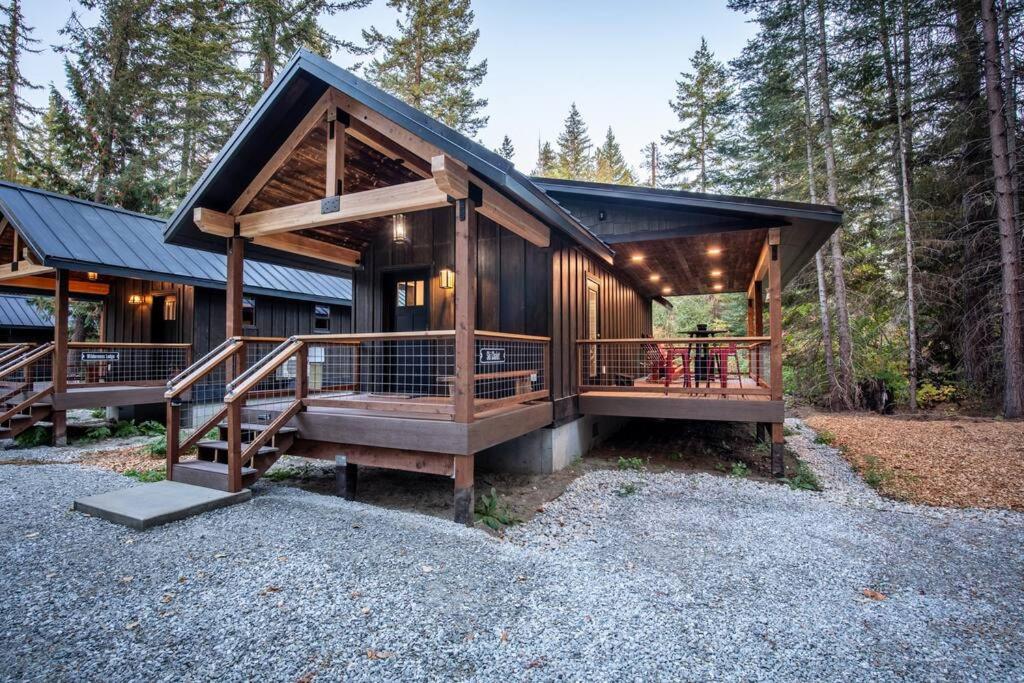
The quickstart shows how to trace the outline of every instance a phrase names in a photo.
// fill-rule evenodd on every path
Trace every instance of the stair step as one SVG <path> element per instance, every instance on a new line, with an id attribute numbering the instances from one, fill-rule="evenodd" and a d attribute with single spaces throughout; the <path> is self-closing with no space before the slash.
<path id="1" fill-rule="evenodd" d="M 261 432 L 266 430 L 269 425 L 267 424 L 255 423 L 241 423 L 241 431 L 246 432 Z M 299 430 L 295 427 L 286 426 L 279 429 L 276 434 L 281 435 L 294 433 Z M 227 428 L 227 423 L 223 422 L 218 425 L 219 428 Z"/>
<path id="2" fill-rule="evenodd" d="M 218 440 L 216 441 L 202 441 L 197 444 L 197 448 L 221 452 L 228 452 L 228 441 Z M 271 446 L 263 446 L 258 451 L 257 455 L 267 455 L 277 453 L 278 449 Z M 249 445 L 243 442 L 242 448 L 243 450 Z"/>
<path id="3" fill-rule="evenodd" d="M 220 490 L 227 490 L 228 484 L 228 464 L 197 460 L 179 462 L 174 465 L 172 479 L 173 481 Z M 243 485 L 250 485 L 258 475 L 258 470 L 250 467 L 241 467 L 241 473 Z"/>

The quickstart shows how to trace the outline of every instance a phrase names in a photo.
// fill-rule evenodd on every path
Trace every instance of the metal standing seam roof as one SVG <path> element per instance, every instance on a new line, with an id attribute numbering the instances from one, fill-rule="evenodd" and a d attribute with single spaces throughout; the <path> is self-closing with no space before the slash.
<path id="1" fill-rule="evenodd" d="M 165 223 L 163 219 L 0 180 L 0 210 L 44 264 L 52 267 L 148 280 L 177 282 L 202 287 L 223 288 L 226 281 L 226 261 L 224 256 L 207 251 L 166 243 L 162 237 Z M 351 280 L 334 275 L 310 272 L 247 259 L 244 271 L 244 290 L 252 294 L 347 305 L 351 305 L 352 293 Z"/>
<path id="2" fill-rule="evenodd" d="M 303 49 L 299 49 L 234 133 L 168 221 L 164 236 L 171 242 L 216 251 L 224 251 L 224 241 L 199 232 L 192 220 L 192 210 L 197 207 L 226 211 L 320 96 L 330 87 L 344 93 L 464 164 L 527 210 L 603 258 L 611 260 L 614 252 L 509 162 L 485 147 L 326 59 Z M 322 262 L 293 255 L 287 255 L 254 245 L 247 253 L 270 261 L 316 269 L 325 266 Z"/>
<path id="3" fill-rule="evenodd" d="M 52 316 L 45 313 L 32 304 L 30 296 L 0 294 L 0 327 L 11 328 L 52 328 L 54 323 Z"/>

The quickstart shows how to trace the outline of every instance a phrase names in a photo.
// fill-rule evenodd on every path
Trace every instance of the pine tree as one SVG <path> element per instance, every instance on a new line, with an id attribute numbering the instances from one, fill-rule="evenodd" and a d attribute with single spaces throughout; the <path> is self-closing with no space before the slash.
<path id="1" fill-rule="evenodd" d="M 646 176 L 644 184 L 648 187 L 655 188 L 660 186 L 662 175 L 662 162 L 660 149 L 656 141 L 652 141 L 642 149 L 643 159 L 640 166 L 646 171 Z"/>
<path id="2" fill-rule="evenodd" d="M 549 142 L 542 142 L 538 141 L 538 155 L 536 165 L 531 174 L 539 177 L 556 177 L 557 156 L 552 146 Z"/>
<path id="3" fill-rule="evenodd" d="M 398 11 L 402 17 L 396 22 L 397 36 L 385 35 L 374 27 L 363 31 L 365 46 L 359 52 L 375 55 L 365 68 L 366 76 L 374 83 L 418 109 L 469 136 L 475 135 L 487 123 L 488 117 L 481 114 L 488 100 L 474 96 L 474 89 L 480 86 L 487 72 L 487 60 L 471 65 L 470 58 L 479 37 L 479 30 L 471 28 L 475 18 L 469 0 L 388 0 L 388 6 Z"/>
<path id="4" fill-rule="evenodd" d="M 19 167 L 19 172 L 26 182 L 33 186 L 75 196 L 91 197 L 88 180 L 82 173 L 90 164 L 90 154 L 89 141 L 84 137 L 82 128 L 76 125 L 68 103 L 56 89 L 51 85 L 47 107 L 26 137 L 25 148 Z"/>
<path id="5" fill-rule="evenodd" d="M 556 177 L 575 180 L 586 180 L 591 179 L 594 173 L 594 162 L 592 152 L 593 145 L 582 117 L 574 102 L 566 119 L 564 128 L 557 141 L 558 146 L 557 159 L 554 171 Z"/>
<path id="6" fill-rule="evenodd" d="M 665 164 L 666 172 L 676 185 L 683 188 L 695 188 L 703 192 L 721 187 L 728 160 L 727 153 L 728 133 L 732 123 L 732 90 L 725 67 L 714 56 L 703 37 L 700 46 L 691 59 L 692 72 L 683 72 L 677 84 L 676 98 L 669 103 L 681 123 L 680 128 L 670 131 L 662 138 L 669 151 Z"/>
<path id="7" fill-rule="evenodd" d="M 605 141 L 597 150 L 595 154 L 595 180 L 599 182 L 626 185 L 636 185 L 636 178 L 632 170 L 624 159 L 619 145 L 610 126 L 607 131 Z"/>
<path id="8" fill-rule="evenodd" d="M 297 48 L 304 48 L 328 58 L 339 48 L 354 50 L 354 46 L 339 39 L 320 26 L 320 17 L 335 15 L 348 10 L 366 7 L 373 0 L 235 0 L 240 10 L 237 26 L 245 36 L 243 52 L 250 62 L 250 106 L 270 86 L 279 69 Z"/>
<path id="9" fill-rule="evenodd" d="M 25 118 L 38 114 L 39 109 L 32 107 L 23 97 L 20 91 L 39 88 L 28 81 L 22 73 L 21 60 L 24 53 L 36 53 L 40 51 L 32 46 L 40 42 L 30 36 L 33 30 L 25 24 L 20 0 L 11 0 L 7 6 L 0 5 L 0 13 L 4 18 L 4 23 L 0 30 L 0 151 L 3 155 L 0 166 L 4 179 L 16 179 L 18 162 L 21 156 L 24 136 L 30 128 Z"/>
<path id="10" fill-rule="evenodd" d="M 505 135 L 500 146 L 494 151 L 508 161 L 513 161 L 515 150 L 514 146 L 509 136 Z"/>

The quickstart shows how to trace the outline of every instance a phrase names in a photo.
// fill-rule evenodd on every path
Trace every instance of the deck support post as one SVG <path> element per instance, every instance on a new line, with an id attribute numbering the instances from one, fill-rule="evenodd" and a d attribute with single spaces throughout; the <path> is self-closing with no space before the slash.
<path id="1" fill-rule="evenodd" d="M 355 500 L 357 488 L 358 467 L 356 464 L 348 462 L 347 456 L 339 455 L 335 457 L 335 491 L 337 495 L 347 500 Z"/>
<path id="2" fill-rule="evenodd" d="M 179 447 L 180 449 L 180 431 L 179 431 L 181 407 L 179 398 L 175 397 L 167 402 L 167 412 L 165 433 L 166 435 L 166 465 L 165 476 L 167 480 L 173 481 L 173 471 L 180 458 Z"/>
<path id="3" fill-rule="evenodd" d="M 455 210 L 455 329 L 456 335 L 455 344 L 454 421 L 464 423 L 472 422 L 474 415 L 475 383 L 474 378 L 476 358 L 475 347 L 475 321 L 477 290 L 476 275 L 477 223 L 476 202 L 471 198 L 457 200 Z"/>
<path id="4" fill-rule="evenodd" d="M 52 382 L 54 396 L 66 393 L 67 389 L 68 333 L 69 299 L 69 272 L 63 268 L 55 271 L 54 328 L 54 347 L 52 359 Z M 53 410 L 51 417 L 53 446 L 67 446 L 66 425 L 66 410 Z"/>
<path id="5" fill-rule="evenodd" d="M 781 248 L 780 229 L 771 228 L 768 235 L 769 255 L 768 277 L 770 316 L 770 381 L 771 399 L 775 401 L 783 401 L 782 364 L 782 315 Z M 772 475 L 779 477 L 784 476 L 783 449 L 784 437 L 782 423 L 773 423 L 771 428 L 772 440 Z"/>
<path id="6" fill-rule="evenodd" d="M 244 252 L 245 238 L 235 236 L 227 239 L 226 310 L 226 337 L 243 337 L 242 307 L 243 301 Z M 228 381 L 243 372 L 244 353 L 237 353 L 227 368 Z"/>
<path id="7" fill-rule="evenodd" d="M 454 498 L 453 505 L 454 511 L 453 518 L 456 523 L 473 526 L 474 522 L 475 495 L 474 490 L 474 455 L 457 456 L 453 456 L 454 463 Z"/>

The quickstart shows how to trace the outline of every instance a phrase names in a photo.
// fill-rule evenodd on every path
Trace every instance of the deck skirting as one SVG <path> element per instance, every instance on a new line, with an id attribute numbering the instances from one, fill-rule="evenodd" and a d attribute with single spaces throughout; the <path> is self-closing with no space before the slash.
<path id="1" fill-rule="evenodd" d="M 769 400 L 746 400 L 734 398 L 696 398 L 680 396 L 641 396 L 634 393 L 612 395 L 608 392 L 598 396 L 584 393 L 579 396 L 579 408 L 581 413 L 587 415 L 599 415 L 713 421 L 780 423 L 784 421 L 784 402 Z"/>

